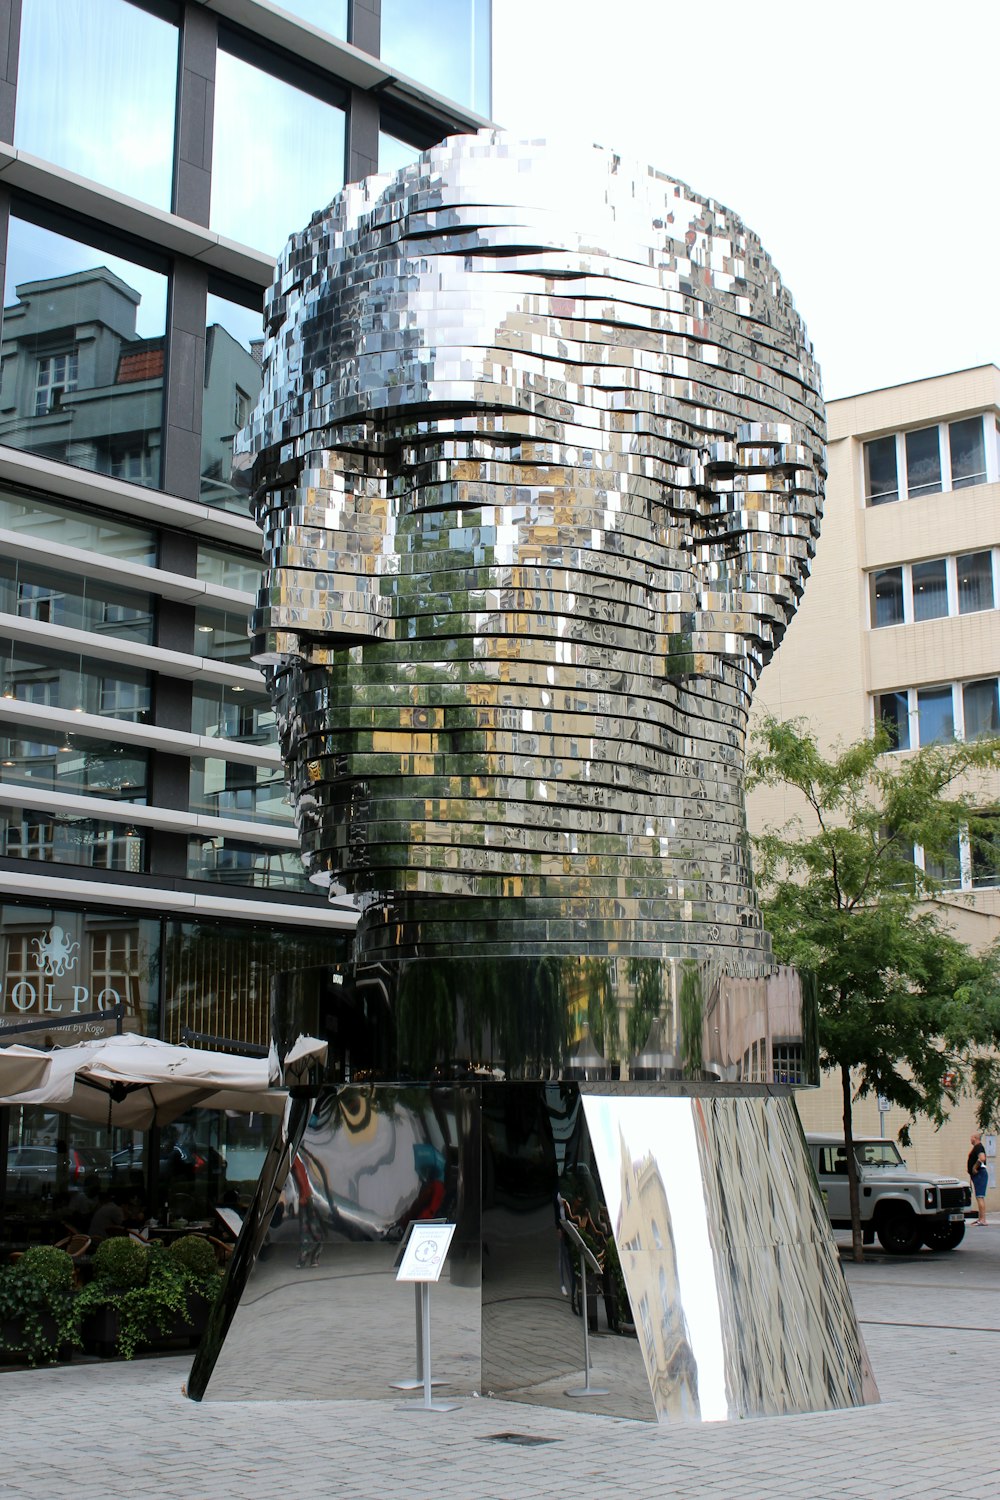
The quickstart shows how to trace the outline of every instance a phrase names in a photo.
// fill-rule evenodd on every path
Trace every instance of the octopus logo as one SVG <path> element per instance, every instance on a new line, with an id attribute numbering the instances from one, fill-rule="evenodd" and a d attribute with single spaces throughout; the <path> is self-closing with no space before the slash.
<path id="1" fill-rule="evenodd" d="M 60 925 L 53 925 L 47 936 L 32 939 L 38 966 L 44 975 L 58 977 L 75 968 L 78 961 L 79 943 L 69 938 Z"/>

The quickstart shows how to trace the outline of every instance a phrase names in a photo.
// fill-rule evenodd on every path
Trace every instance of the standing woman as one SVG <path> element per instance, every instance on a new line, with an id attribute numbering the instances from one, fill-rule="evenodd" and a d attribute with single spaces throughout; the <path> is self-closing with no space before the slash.
<path id="1" fill-rule="evenodd" d="M 988 1174 L 986 1154 L 979 1131 L 971 1135 L 971 1149 L 968 1158 L 967 1167 L 976 1199 L 978 1212 L 977 1227 L 986 1225 L 986 1210 L 985 1199 L 988 1183 Z"/>

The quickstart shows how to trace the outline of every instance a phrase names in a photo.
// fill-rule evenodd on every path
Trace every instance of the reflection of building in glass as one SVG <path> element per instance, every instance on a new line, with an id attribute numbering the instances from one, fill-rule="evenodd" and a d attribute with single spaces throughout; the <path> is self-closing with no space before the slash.
<path id="1" fill-rule="evenodd" d="M 154 484 L 159 478 L 164 357 L 164 338 L 140 339 L 136 332 L 136 312 L 141 296 L 104 266 L 65 277 L 19 284 L 16 303 L 4 308 L 0 397 L 0 441 L 119 478 Z"/>
<path id="2" fill-rule="evenodd" d="M 698 1377 L 696 1362 L 691 1348 L 677 1268 L 676 1252 L 670 1207 L 657 1160 L 652 1153 L 633 1160 L 619 1130 L 621 1207 L 614 1233 L 656 1409 L 661 1419 L 696 1419 L 699 1414 Z"/>
<path id="3" fill-rule="evenodd" d="M 203 411 L 201 474 L 201 497 L 206 504 L 234 508 L 238 505 L 245 509 L 249 494 L 249 474 L 245 471 L 234 472 L 233 447 L 236 434 L 247 422 L 261 387 L 260 351 L 263 341 L 252 343 L 249 352 L 222 326 L 214 323 L 206 331 L 206 367 Z"/>
<path id="4" fill-rule="evenodd" d="M 104 266 L 64 277 L 21 284 L 16 287 L 17 301 L 4 309 L 0 401 L 0 442 L 136 483 L 157 485 L 160 473 L 165 355 L 165 337 L 140 338 L 135 330 L 140 294 Z M 206 330 L 202 449 L 203 500 L 221 506 L 246 499 L 246 485 L 233 484 L 232 453 L 234 436 L 246 420 L 260 387 L 259 359 L 217 324 Z"/>

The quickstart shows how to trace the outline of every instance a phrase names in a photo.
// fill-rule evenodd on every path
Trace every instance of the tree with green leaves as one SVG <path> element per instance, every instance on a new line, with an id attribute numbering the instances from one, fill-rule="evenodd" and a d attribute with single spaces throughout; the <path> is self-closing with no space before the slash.
<path id="1" fill-rule="evenodd" d="M 892 739 L 880 726 L 873 735 L 823 756 L 813 733 L 801 723 L 768 719 L 758 728 L 748 766 L 748 785 L 786 789 L 798 807 L 789 822 L 754 839 L 765 926 L 772 934 L 776 957 L 814 976 L 818 1001 L 821 1065 L 840 1074 L 855 1259 L 863 1259 L 852 1123 L 852 1100 L 874 1093 L 941 1124 L 956 1090 L 951 1075 L 980 1087 L 981 1110 L 1000 1098 L 990 1052 L 1000 1035 L 996 994 L 997 964 L 972 953 L 949 929 L 937 895 L 948 878 L 960 827 L 981 839 L 992 826 L 984 809 L 989 780 L 1000 764 L 1000 741 L 983 739 L 929 747 L 913 754 L 889 755 Z"/>

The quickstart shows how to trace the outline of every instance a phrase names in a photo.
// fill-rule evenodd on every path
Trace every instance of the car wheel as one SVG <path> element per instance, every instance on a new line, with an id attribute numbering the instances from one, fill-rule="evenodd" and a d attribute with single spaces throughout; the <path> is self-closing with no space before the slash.
<path id="1" fill-rule="evenodd" d="M 965 1223 L 934 1226 L 924 1233 L 924 1242 L 929 1249 L 936 1251 L 949 1251 L 954 1249 L 963 1241 L 965 1233 Z"/>
<path id="2" fill-rule="evenodd" d="M 923 1239 L 920 1228 L 911 1210 L 900 1206 L 887 1209 L 880 1215 L 876 1228 L 877 1237 L 884 1250 L 889 1254 L 904 1255 L 916 1253 L 921 1246 Z"/>

